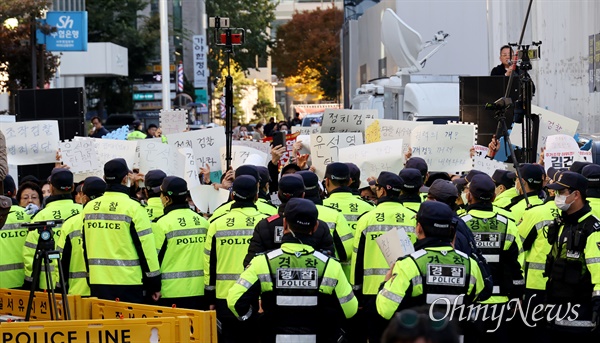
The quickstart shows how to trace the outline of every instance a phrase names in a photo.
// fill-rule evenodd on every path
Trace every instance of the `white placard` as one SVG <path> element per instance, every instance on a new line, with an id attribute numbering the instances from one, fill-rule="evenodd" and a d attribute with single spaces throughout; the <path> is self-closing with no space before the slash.
<path id="1" fill-rule="evenodd" d="M 302 146 L 300 150 L 299 151 L 300 154 L 310 154 L 310 144 L 311 140 L 310 139 L 310 135 L 300 135 L 296 138 L 296 142 L 301 142 Z"/>
<path id="2" fill-rule="evenodd" d="M 180 133 L 185 131 L 187 127 L 187 110 L 178 109 L 176 110 L 161 110 L 159 114 L 160 118 L 160 127 L 163 135 L 169 135 L 175 133 Z"/>
<path id="3" fill-rule="evenodd" d="M 270 143 L 266 142 L 247 141 L 245 140 L 233 140 L 232 143 L 233 146 L 237 145 L 242 146 L 253 148 L 262 152 L 268 155 L 272 154 L 271 153 L 271 148 Z"/>
<path id="4" fill-rule="evenodd" d="M 579 146 L 573 136 L 563 134 L 554 135 L 548 136 L 545 145 L 545 149 L 550 150 L 558 150 L 575 151 L 579 151 Z"/>
<path id="5" fill-rule="evenodd" d="M 229 192 L 223 189 L 215 190 L 212 185 L 200 185 L 190 188 L 190 194 L 193 201 L 197 209 L 204 213 L 213 213 L 215 209 L 221 205 L 229 200 Z"/>
<path id="6" fill-rule="evenodd" d="M 375 119 L 379 113 L 376 109 L 370 110 L 332 109 L 326 109 L 322 120 L 321 133 L 332 133 L 355 132 L 364 132 L 365 119 Z"/>
<path id="7" fill-rule="evenodd" d="M 321 126 L 295 126 L 291 127 L 291 133 L 294 133 L 299 132 L 299 135 L 307 135 L 316 134 L 321 132 Z"/>
<path id="8" fill-rule="evenodd" d="M 470 149 L 474 146 L 476 134 L 475 135 L 476 126 L 467 124 L 448 124 L 444 125 L 424 125 L 416 127 L 411 134 L 411 140 L 412 156 L 417 156 L 423 158 L 427 163 L 430 171 L 445 172 L 452 174 L 456 174 L 460 172 L 469 171 L 473 168 L 473 161 L 470 155 Z"/>
<path id="9" fill-rule="evenodd" d="M 207 55 L 208 51 L 206 39 L 205 35 L 194 35 L 192 40 L 193 42 L 192 48 L 193 50 L 194 75 L 193 80 L 194 84 L 194 88 L 207 88 L 207 83 L 209 72 L 207 62 Z"/>
<path id="10" fill-rule="evenodd" d="M 200 183 L 198 171 L 199 171 L 195 164 L 195 160 L 192 148 L 181 148 L 177 150 L 180 154 L 184 156 L 183 165 L 184 163 L 184 169 L 183 167 L 184 173 L 183 178 L 187 183 L 189 189 L 200 185 Z"/>
<path id="11" fill-rule="evenodd" d="M 135 140 L 130 141 L 90 138 L 93 139 L 100 170 L 102 174 L 104 164 L 110 160 L 117 158 L 124 158 L 129 168 L 132 169 L 137 162 L 137 150 L 138 142 Z"/>
<path id="12" fill-rule="evenodd" d="M 6 139 L 7 158 L 8 164 L 19 165 L 27 165 L 47 163 L 56 163 L 56 153 L 59 147 L 60 138 L 57 120 L 44 120 L 42 121 L 6 122 L 0 122 L 0 129 L 3 133 Z"/>
<path id="13" fill-rule="evenodd" d="M 574 136 L 580 123 L 577 121 L 551 111 L 532 105 L 532 109 L 531 112 L 540 115 L 538 146 L 538 150 L 546 145 L 546 140 L 550 135 L 563 134 L 570 136 Z M 510 139 L 512 144 L 518 146 L 522 146 L 522 124 L 514 124 L 511 132 Z"/>
<path id="14" fill-rule="evenodd" d="M 220 126 L 215 128 L 205 129 L 173 134 L 169 135 L 168 140 L 168 144 L 177 149 L 187 147 L 192 148 L 196 162 L 196 166 L 200 167 L 204 167 L 208 164 L 212 173 L 213 172 L 221 170 L 220 155 L 220 148 L 226 145 L 224 127 Z"/>
<path id="15" fill-rule="evenodd" d="M 474 161 L 473 169 L 484 172 L 491 177 L 497 169 L 506 170 L 506 164 L 503 163 L 496 160 L 485 158 L 485 155 L 480 155 L 482 156 L 476 154 L 473 159 Z"/>
<path id="16" fill-rule="evenodd" d="M 433 122 L 413 121 L 408 121 L 384 119 L 365 119 L 365 144 L 382 141 L 401 139 L 403 140 L 403 144 L 402 149 L 404 153 L 407 153 L 410 145 L 410 136 L 413 129 L 421 125 L 433 125 Z"/>
<path id="17" fill-rule="evenodd" d="M 390 268 L 393 267 L 398 258 L 405 256 L 414 252 L 414 247 L 404 229 L 393 228 L 375 239 Z"/>
<path id="18" fill-rule="evenodd" d="M 315 173 L 322 179 L 325 173 L 326 165 L 339 160 L 339 149 L 351 146 L 362 145 L 363 143 L 362 133 L 321 133 L 319 134 L 314 134 L 310 136 L 311 148 L 311 154 L 312 164 L 315 168 Z"/>
<path id="19" fill-rule="evenodd" d="M 402 146 L 402 140 L 400 139 L 353 146 L 339 149 L 339 162 L 351 162 L 356 164 L 360 170 L 360 175 L 361 187 L 368 185 L 367 178 L 371 176 L 377 178 L 382 171 L 389 171 L 397 174 L 403 167 L 404 163 L 404 153 L 397 147 Z"/>
<path id="20" fill-rule="evenodd" d="M 256 155 L 260 156 L 260 162 L 262 166 L 266 166 L 267 162 L 267 155 L 265 153 L 249 147 L 238 145 L 233 145 L 231 153 L 231 165 L 234 170 L 240 166 L 246 163 L 247 159 L 252 155 Z M 221 153 L 221 166 L 222 170 L 226 170 L 226 161 L 225 157 L 226 151 L 226 147 L 222 146 L 220 151 Z M 255 163 L 255 161 L 252 162 Z"/>
<path id="21" fill-rule="evenodd" d="M 162 143 L 160 138 L 151 139 L 137 140 L 138 146 L 138 150 L 139 166 L 140 172 L 145 174 L 151 170 L 155 170 L 158 169 L 170 175 L 170 167 L 171 147 L 167 144 Z"/>
<path id="22" fill-rule="evenodd" d="M 94 141 L 90 138 L 84 137 L 80 137 L 71 141 L 66 141 L 59 143 L 61 161 L 65 164 L 69 166 L 70 170 L 73 174 L 77 174 L 93 172 L 97 171 L 101 169 L 98 160 L 94 146 Z"/>
<path id="23" fill-rule="evenodd" d="M 568 169 L 576 161 L 587 161 L 591 161 L 591 151 L 583 151 L 579 150 L 579 146 L 573 137 L 565 134 L 560 134 L 558 135 L 552 135 L 547 137 L 545 150 L 544 151 L 544 166 L 546 171 L 551 167 L 562 169 Z"/>

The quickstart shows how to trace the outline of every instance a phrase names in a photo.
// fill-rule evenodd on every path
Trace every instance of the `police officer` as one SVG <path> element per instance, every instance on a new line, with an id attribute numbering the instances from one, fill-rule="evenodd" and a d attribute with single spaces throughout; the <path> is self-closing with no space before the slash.
<path id="1" fill-rule="evenodd" d="M 556 205 L 561 212 L 561 216 L 548 228 L 548 241 L 551 245 L 551 250 L 547 258 L 545 274 L 548 278 L 546 287 L 547 303 L 555 305 L 548 315 L 552 320 L 550 324 L 553 341 L 562 342 L 573 339 L 583 342 L 597 342 L 600 338 L 600 332 L 597 328 L 600 323 L 600 220 L 592 214 L 591 209 L 586 200 L 587 179 L 583 176 L 573 172 L 567 171 L 560 174 L 556 182 L 548 185 L 548 189 L 554 189 L 557 193 L 554 200 Z M 569 314 L 569 319 L 565 318 L 565 313 Z M 570 308 L 574 309 L 569 313 Z"/>
<path id="2" fill-rule="evenodd" d="M 108 185 L 105 194 L 89 202 L 83 210 L 84 217 L 83 226 L 83 239 L 86 262 L 88 267 L 91 296 L 109 300 L 118 300 L 127 302 L 142 303 L 145 290 L 155 302 L 160 298 L 160 273 L 156 247 L 150 221 L 146 212 L 140 203 L 129 197 L 129 177 L 131 173 L 125 160 L 121 158 L 117 158 L 104 163 L 104 179 Z"/>
<path id="3" fill-rule="evenodd" d="M 160 196 L 161 194 L 160 187 L 163 181 L 167 176 L 162 170 L 155 169 L 157 170 L 151 170 L 146 173 L 144 179 L 145 191 L 147 195 L 147 204 L 145 208 L 151 221 L 163 215 L 163 205 Z"/>
<path id="4" fill-rule="evenodd" d="M 255 166 L 258 172 L 260 180 L 259 183 L 259 199 L 261 199 L 266 202 L 270 204 L 271 202 L 270 196 L 269 193 L 269 184 L 271 181 L 269 171 L 267 167 L 263 166 Z"/>
<path id="5" fill-rule="evenodd" d="M 416 231 L 418 239 L 415 245 L 415 252 L 399 259 L 386 276 L 386 281 L 376 298 L 377 311 L 384 319 L 388 320 L 398 311 L 408 308 L 425 304 L 445 306 L 454 304 L 466 304 L 474 302 L 484 287 L 482 276 L 477 262 L 462 252 L 453 249 L 451 242 L 454 238 L 456 221 L 453 217 L 451 208 L 444 203 L 432 201 L 426 201 L 421 206 L 417 216 L 417 226 Z"/>
<path id="6" fill-rule="evenodd" d="M 496 197 L 493 204 L 498 207 L 504 207 L 509 205 L 512 198 L 519 196 L 515 187 L 515 182 L 516 174 L 506 170 L 498 169 L 493 172 L 492 179 L 496 185 Z"/>
<path id="7" fill-rule="evenodd" d="M 152 226 L 157 242 L 157 247 L 160 251 L 158 256 L 161 267 L 161 298 L 158 303 L 165 306 L 176 305 L 177 308 L 187 308 L 201 310 L 208 308 L 203 301 L 204 289 L 204 264 L 203 249 L 209 222 L 201 216 L 189 208 L 188 201 L 189 192 L 186 180 L 175 176 L 164 177 L 160 190 L 160 198 L 164 206 L 164 215 L 155 219 Z"/>
<path id="8" fill-rule="evenodd" d="M 413 168 L 418 170 L 421 174 L 423 182 L 423 186 L 428 180 L 430 175 L 428 171 L 428 166 L 426 162 L 423 158 L 417 157 L 410 157 L 406 162 L 404 168 Z M 421 186 L 421 189 L 419 191 L 423 201 L 425 201 L 427 194 L 427 187 Z"/>
<path id="9" fill-rule="evenodd" d="M 585 165 L 582 171 L 582 175 L 587 178 L 588 182 L 588 187 L 586 193 L 586 197 L 592 209 L 592 213 L 597 217 L 600 218 L 600 165 L 595 164 Z"/>
<path id="10" fill-rule="evenodd" d="M 551 247 L 547 239 L 549 225 L 553 223 L 556 218 L 560 216 L 560 212 L 553 200 L 540 205 L 526 209 L 518 226 L 519 235 L 523 243 L 523 248 L 525 256 L 524 272 L 526 281 L 524 297 L 524 304 L 527 304 L 527 323 L 531 323 L 535 321 L 533 317 L 533 309 L 537 306 L 544 303 L 546 294 L 545 294 L 547 279 L 544 275 L 545 265 L 546 259 Z M 524 339 L 542 339 L 547 338 L 547 331 L 544 326 L 539 324 L 534 327 L 530 327 L 524 324 L 521 330 L 525 332 Z M 553 175 L 560 175 L 560 173 L 556 173 Z"/>
<path id="11" fill-rule="evenodd" d="M 374 301 L 380 285 L 384 281 L 385 275 L 390 268 L 376 241 L 376 238 L 393 229 L 403 229 L 414 243 L 417 237 L 415 230 L 416 224 L 415 213 L 401 204 L 399 196 L 404 183 L 400 176 L 386 171 L 380 173 L 377 179 L 376 188 L 378 199 L 378 204 L 376 208 L 362 215 L 358 221 L 354 241 L 354 249 L 355 253 L 352 264 L 350 281 L 359 300 L 360 307 L 364 309 L 357 318 L 363 317 L 366 321 L 367 333 L 370 342 L 379 341 L 382 329 L 378 324 L 379 319 L 374 306 Z M 418 178 L 422 176 L 417 172 Z"/>
<path id="12" fill-rule="evenodd" d="M 32 218 L 32 222 L 63 219 L 64 220 L 81 212 L 82 206 L 73 201 L 72 192 L 74 188 L 72 171 L 62 168 L 54 168 L 49 178 L 51 195 L 45 201 L 45 207 Z M 24 288 L 29 289 L 33 280 L 33 262 L 37 247 L 39 238 L 39 234 L 37 230 L 32 230 L 27 234 L 27 238 L 23 249 L 23 253 L 25 272 L 25 281 Z M 59 275 L 56 260 L 52 260 L 51 268 L 53 282 L 59 282 Z M 39 289 L 47 289 L 44 264 L 42 265 L 39 281 Z M 61 224 L 53 229 L 56 236 L 55 241 L 61 236 Z"/>
<path id="13" fill-rule="evenodd" d="M 541 193 L 545 176 L 545 172 L 542 166 L 535 164 L 522 164 L 519 169 L 518 176 L 522 178 L 525 190 L 522 190 L 520 181 L 516 183 L 516 189 L 519 195 L 511 200 L 510 204 L 504 207 L 505 210 L 511 211 L 516 222 L 519 223 L 524 212 L 527 207 L 527 204 L 524 198 L 524 193 L 527 195 L 530 206 L 536 206 L 541 204 L 545 201 L 538 195 Z"/>
<path id="14" fill-rule="evenodd" d="M 366 212 L 372 210 L 374 206 L 366 202 L 359 197 L 353 194 L 352 190 L 349 186 L 350 182 L 350 170 L 346 164 L 338 162 L 334 162 L 327 165 L 325 173 L 325 188 L 329 196 L 323 200 L 323 205 L 340 210 L 346 219 L 353 233 L 355 230 L 357 221 L 359 216 Z"/>
<path id="15" fill-rule="evenodd" d="M 134 120 L 132 124 L 132 131 L 127 135 L 126 139 L 129 140 L 145 139 L 147 135 L 145 134 L 147 133 L 142 132 L 143 125 L 141 121 L 139 120 Z"/>
<path id="16" fill-rule="evenodd" d="M 0 227 L 0 264 L 0 288 L 18 288 L 23 285 L 24 277 L 23 248 L 27 235 L 27 228 L 21 225 L 30 222 L 31 218 L 25 211 L 25 209 L 17 205 L 12 205 L 12 200 L 6 204 L 10 207 L 5 224 Z M 7 197 L 4 199 L 10 199 Z"/>
<path id="17" fill-rule="evenodd" d="M 344 163 L 348 166 L 349 170 L 350 180 L 351 180 L 349 186 L 352 191 L 354 195 L 360 196 L 360 192 L 359 190 L 361 181 L 360 178 L 360 170 L 356 164 L 349 162 Z"/>
<path id="18" fill-rule="evenodd" d="M 400 171 L 399 175 L 402 181 L 400 198 L 399 199 L 402 204 L 407 208 L 416 213 L 417 213 L 420 207 L 422 201 L 422 197 L 420 194 L 421 187 L 423 186 L 423 178 L 421 174 L 418 169 L 412 168 L 405 168 Z"/>
<path id="19" fill-rule="evenodd" d="M 90 289 L 87 281 L 88 275 L 85 262 L 81 227 L 82 229 L 84 216 L 82 212 L 67 219 L 62 226 L 62 233 L 57 242 L 57 250 L 62 252 L 61 260 L 66 279 L 64 284 L 68 285 L 68 293 L 86 296 L 90 296 Z M 87 203 L 103 195 L 106 189 L 106 182 L 100 178 L 92 176 L 85 179 L 82 185 L 82 194 L 81 198 L 82 204 L 85 207 Z"/>
<path id="20" fill-rule="evenodd" d="M 318 210 L 310 200 L 294 198 L 287 203 L 284 216 L 284 242 L 280 248 L 263 255 L 256 256 L 229 291 L 227 301 L 229 308 L 240 320 L 245 321 L 258 313 L 257 301 L 261 298 L 264 317 L 261 321 L 265 326 L 261 328 L 262 342 L 337 342 L 342 320 L 351 317 L 356 313 L 358 303 L 339 263 L 334 259 L 314 250 L 311 246 L 304 243 L 316 229 L 318 225 Z"/>
<path id="21" fill-rule="evenodd" d="M 235 178 L 244 175 L 248 175 L 253 177 L 257 182 L 257 188 L 260 187 L 260 183 L 261 179 L 260 175 L 256 167 L 252 165 L 242 165 L 235 170 Z M 258 211 L 267 215 L 271 216 L 277 214 L 277 208 L 271 204 L 263 198 L 259 198 L 254 204 Z M 231 209 L 231 207 L 234 202 L 232 200 L 216 208 L 211 217 L 209 221 L 210 222 L 219 217 Z"/>
<path id="22" fill-rule="evenodd" d="M 463 215 L 461 218 L 473 232 L 478 248 L 481 249 L 487 262 L 490 267 L 494 284 L 492 295 L 488 300 L 482 301 L 483 304 L 506 304 L 510 298 L 520 298 L 523 293 L 525 283 L 521 269 L 524 259 L 522 252 L 522 247 L 517 228 L 514 223 L 504 216 L 495 212 L 492 203 L 495 196 L 495 185 L 490 176 L 483 174 L 476 174 L 471 180 L 469 186 L 467 214 Z M 505 321 L 495 332 L 487 332 L 483 334 L 485 338 L 493 341 L 504 342 L 508 339 L 508 332 Z M 487 330 L 491 330 L 497 326 L 498 322 L 479 317 L 480 322 Z"/>
<path id="23" fill-rule="evenodd" d="M 462 192 L 461 197 L 464 202 L 465 206 L 465 212 L 460 211 L 459 215 L 463 215 L 466 213 L 466 209 L 469 205 L 468 196 L 470 183 L 475 175 L 488 175 L 481 171 L 473 169 L 464 177 L 465 181 L 467 182 Z M 512 212 L 506 209 L 499 207 L 492 203 L 493 207 L 493 211 L 505 217 L 514 222 L 515 222 L 514 216 Z"/>
<path id="24" fill-rule="evenodd" d="M 302 198 L 304 195 L 304 185 L 302 177 L 296 174 L 287 174 L 282 176 L 278 183 L 279 190 L 277 194 L 281 204 L 278 209 L 278 214 L 261 220 L 256 226 L 248 248 L 248 252 L 244 260 L 244 266 L 247 266 L 256 255 L 262 253 L 279 248 L 283 240 L 283 215 L 287 202 L 293 198 Z M 332 254 L 334 251 L 334 240 L 327 224 L 319 219 L 319 224 L 317 229 L 310 239 L 304 243 L 312 246 L 315 250 L 320 251 L 326 254 Z M 334 212 L 334 209 L 323 207 Z M 341 256 L 346 257 L 344 250 Z M 349 229 L 346 223 L 346 230 L 350 230 Z"/>
<path id="25" fill-rule="evenodd" d="M 235 283 L 244 269 L 243 263 L 256 224 L 267 216 L 258 210 L 255 204 L 258 198 L 258 186 L 257 181 L 254 177 L 247 175 L 237 176 L 233 183 L 232 202 L 229 211 L 211 221 L 206 238 L 205 249 L 204 280 L 206 300 L 217 313 L 217 318 L 222 324 L 222 335 L 218 341 L 231 342 L 247 341 L 249 332 L 253 331 L 253 324 L 247 322 L 243 323 L 238 321 L 227 307 L 226 300 L 228 291 Z"/>
<path id="26" fill-rule="evenodd" d="M 312 201 L 317 207 L 319 214 L 319 219 L 326 223 L 332 236 L 335 249 L 335 257 L 341 263 L 348 280 L 350 276 L 350 266 L 352 255 L 354 234 L 344 216 L 340 210 L 324 206 L 320 196 L 320 192 L 318 176 L 312 171 L 305 170 L 294 173 L 301 176 L 304 182 L 305 188 L 304 198 Z"/>

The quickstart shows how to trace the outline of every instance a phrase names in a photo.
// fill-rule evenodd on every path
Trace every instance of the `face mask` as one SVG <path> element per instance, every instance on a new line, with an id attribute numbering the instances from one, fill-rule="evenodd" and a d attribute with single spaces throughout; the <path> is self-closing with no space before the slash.
<path id="1" fill-rule="evenodd" d="M 554 201 L 557 208 L 563 211 L 567 211 L 570 207 L 573 204 L 571 203 L 566 204 L 567 195 L 561 195 L 557 194 L 555 197 Z"/>
<path id="2" fill-rule="evenodd" d="M 461 198 L 463 202 L 463 204 L 468 205 L 467 194 L 464 192 L 461 193 Z"/>

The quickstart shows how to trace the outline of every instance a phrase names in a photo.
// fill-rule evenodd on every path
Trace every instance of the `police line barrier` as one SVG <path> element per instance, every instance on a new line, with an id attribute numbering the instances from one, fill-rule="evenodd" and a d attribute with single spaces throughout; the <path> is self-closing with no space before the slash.
<path id="1" fill-rule="evenodd" d="M 0 314 L 5 315 L 9 315 L 26 318 L 26 312 L 30 291 L 7 289 L 0 289 Z M 42 292 L 35 292 L 34 297 L 31 314 L 31 320 L 52 320 L 51 315 L 48 293 Z M 81 296 L 77 295 L 68 295 L 67 299 L 70 311 L 70 319 L 78 319 L 82 317 L 82 307 Z M 56 295 L 59 319 L 64 319 L 62 300 L 62 295 L 58 292 Z"/>
<path id="2" fill-rule="evenodd" d="M 74 320 L 68 321 L 68 325 L 62 321 L 13 322 L 0 324 L 0 343 L 21 343 L 25 342 L 46 343 L 56 343 L 60 342 L 69 343 L 81 342 L 92 343 L 128 343 L 149 342 L 153 343 L 164 342 L 190 342 L 186 327 L 188 317 L 166 317 L 164 318 L 143 318 L 122 320 L 118 319 L 102 320 Z"/>
<path id="3" fill-rule="evenodd" d="M 188 338 L 190 342 L 217 342 L 217 336 L 216 311 L 204 311 L 157 306 L 146 305 L 131 303 L 103 300 L 95 298 L 82 299 L 83 303 L 82 308 L 91 310 L 90 315 L 90 319 L 115 319 L 154 318 L 177 317 L 185 316 L 188 320 L 187 326 L 189 330 Z M 161 342 L 166 342 L 162 339 Z"/>

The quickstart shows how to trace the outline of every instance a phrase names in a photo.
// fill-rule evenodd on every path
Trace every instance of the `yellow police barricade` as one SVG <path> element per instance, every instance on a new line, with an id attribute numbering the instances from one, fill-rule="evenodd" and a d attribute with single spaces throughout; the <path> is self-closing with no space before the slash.
<path id="1" fill-rule="evenodd" d="M 26 318 L 26 311 L 30 293 L 29 291 L 8 289 L 0 289 L 0 315 L 9 315 Z M 35 292 L 32 307 L 31 316 L 31 320 L 52 320 L 49 301 L 47 292 Z M 70 319 L 79 319 L 82 314 L 82 307 L 81 296 L 77 295 L 68 295 L 67 299 L 70 311 Z M 62 295 L 57 292 L 56 297 L 59 318 L 53 318 L 59 320 L 64 319 L 62 300 Z"/>
<path id="2" fill-rule="evenodd" d="M 77 342 L 96 343 L 176 342 L 190 342 L 187 330 L 187 318 L 183 317 L 176 318 L 171 317 L 163 318 L 145 318 L 121 320 L 116 319 L 104 320 L 74 320 L 68 321 L 68 326 L 65 322 L 59 321 L 16 322 L 0 324 L 0 334 L 1 342 L 6 343 L 33 342 L 40 343 L 53 343 L 58 342 L 73 343 Z"/>
<path id="3" fill-rule="evenodd" d="M 217 336 L 216 311 L 204 311 L 158 306 L 103 300 L 95 298 L 83 299 L 85 312 L 89 306 L 90 319 L 116 319 L 121 318 L 125 319 L 144 318 L 154 318 L 177 317 L 185 316 L 188 320 L 189 334 L 188 338 L 190 342 L 217 342 Z"/>

